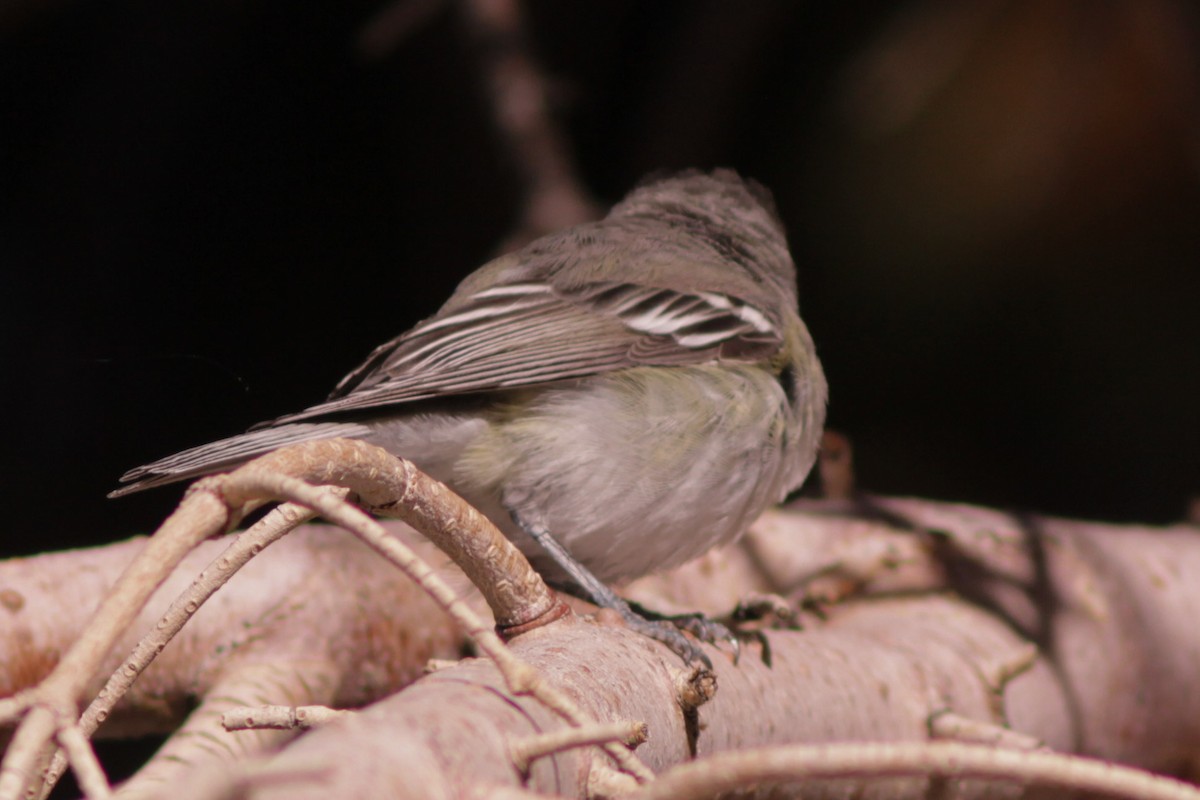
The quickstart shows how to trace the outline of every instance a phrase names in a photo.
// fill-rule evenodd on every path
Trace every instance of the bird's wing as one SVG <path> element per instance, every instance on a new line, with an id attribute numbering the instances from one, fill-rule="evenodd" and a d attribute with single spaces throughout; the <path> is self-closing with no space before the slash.
<path id="1" fill-rule="evenodd" d="M 715 292 L 682 293 L 672 290 L 620 282 L 598 281 L 567 289 L 539 281 L 494 285 L 471 296 L 453 310 L 434 317 L 375 350 L 363 364 L 340 383 L 327 402 L 269 423 L 277 424 L 443 396 L 513 388 L 590 375 L 640 365 L 687 365 L 722 359 L 753 362 L 773 355 L 781 345 L 782 334 L 762 310 L 743 300 Z"/>

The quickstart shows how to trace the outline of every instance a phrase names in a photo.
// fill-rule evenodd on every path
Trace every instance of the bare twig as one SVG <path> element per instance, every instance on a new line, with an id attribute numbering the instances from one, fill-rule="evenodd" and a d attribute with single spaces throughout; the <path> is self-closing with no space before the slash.
<path id="1" fill-rule="evenodd" d="M 229 710 L 222 715 L 222 724 L 227 731 L 236 731 L 258 729 L 291 730 L 305 730 L 325 724 L 339 717 L 354 712 L 315 705 L 297 706 L 268 705 L 256 707 L 242 706 Z"/>
<path id="2" fill-rule="evenodd" d="M 138 644 L 124 662 L 114 673 L 80 718 L 79 727 L 83 734 L 90 737 L 109 715 L 112 709 L 155 658 L 211 596 L 254 556 L 298 526 L 316 516 L 311 510 L 291 504 L 285 504 L 276 508 L 248 530 L 239 535 L 217 559 L 197 576 L 187 591 L 174 601 L 155 627 Z M 45 797 L 62 776 L 67 763 L 65 753 L 56 753 L 46 773 L 41 796 Z M 347 490 L 331 487 L 331 492 L 344 496 Z"/>
<path id="3" fill-rule="evenodd" d="M 546 82 L 530 51 L 518 0 L 467 0 L 462 4 L 470 22 L 470 31 L 478 44 L 497 126 L 505 138 L 525 186 L 526 198 L 521 218 L 501 249 L 505 251 L 517 248 L 546 233 L 596 218 L 600 211 L 583 189 L 561 131 L 550 115 Z"/>
<path id="4" fill-rule="evenodd" d="M 315 511 L 350 531 L 406 573 L 456 619 L 481 650 L 494 659 L 513 692 L 532 695 L 575 727 L 591 722 L 566 696 L 548 686 L 532 668 L 516 659 L 495 634 L 424 562 L 362 511 L 299 478 L 297 474 L 352 489 L 368 506 L 400 516 L 440 545 L 480 587 L 500 624 L 528 626 L 533 620 L 558 618 L 563 607 L 520 553 L 482 514 L 408 463 L 361 441 L 334 440 L 297 445 L 256 459 L 232 473 L 202 479 L 191 487 L 179 509 L 166 521 L 118 581 L 77 642 L 45 681 L 0 707 L 11 718 L 27 712 L 9 748 L 0 780 L 0 798 L 12 800 L 31 779 L 50 738 L 68 736 L 74 746 L 77 737 L 67 731 L 75 722 L 75 703 L 113 643 L 171 571 L 198 542 L 227 527 L 245 512 L 267 500 L 293 501 Z M 629 750 L 610 742 L 602 747 L 624 771 L 643 780 L 651 774 Z M 180 624 L 196 610 L 191 600 L 183 600 L 173 617 Z M 71 761 L 91 784 L 93 777 L 85 761 Z M 199 597 L 212 590 L 206 581 L 197 591 Z M 144 649 L 152 655 L 158 646 L 156 641 Z"/>
<path id="5" fill-rule="evenodd" d="M 364 442 L 329 439 L 288 448 L 255 460 L 227 476 L 216 476 L 222 482 L 218 490 L 228 497 L 271 498 L 295 502 L 311 508 L 328 520 L 349 531 L 405 573 L 455 619 L 482 652 L 495 662 L 511 692 L 533 697 L 575 727 L 593 723 L 567 696 L 548 685 L 534 669 L 513 655 L 488 624 L 484 623 L 425 562 L 364 512 L 295 477 L 272 469 L 280 461 L 304 460 L 317 450 L 343 449 L 341 457 L 324 462 L 376 508 L 387 508 L 421 532 L 447 519 L 478 518 L 486 523 L 477 528 L 450 526 L 458 534 L 448 552 L 469 574 L 479 574 L 479 565 L 466 556 L 478 554 L 493 558 L 492 548 L 511 548 L 514 554 L 504 562 L 519 560 L 536 577 L 524 558 L 497 530 L 500 541 L 489 547 L 466 545 L 461 541 L 495 528 L 481 515 L 439 483 L 419 472 L 408 462 Z M 643 781 L 653 775 L 626 747 L 610 742 L 601 747 L 625 772 Z M 462 503 L 462 509 L 447 510 L 433 507 L 444 499 Z M 510 599 L 507 592 L 495 592 L 493 598 Z M 369 477 L 369 483 L 363 486 L 358 480 Z"/>
<path id="6" fill-rule="evenodd" d="M 552 732 L 536 736 L 526 737 L 510 744 L 510 751 L 513 764 L 523 774 L 528 772 L 530 764 L 536 759 L 575 748 L 612 742 L 619 742 L 631 748 L 645 742 L 648 737 L 648 728 L 643 722 L 620 722 L 616 723 L 591 725 Z"/>
<path id="7" fill-rule="evenodd" d="M 672 769 L 631 796 L 636 800 L 701 800 L 753 784 L 803 781 L 840 778 L 874 779 L 908 777 L 916 778 L 987 779 L 1145 800 L 1200 800 L 1200 790 L 1183 782 L 1107 762 L 1043 752 L 1027 752 L 955 743 L 897 744 L 860 744 L 800 745 L 722 753 Z"/>
<path id="8" fill-rule="evenodd" d="M 334 439 L 291 446 L 261 457 L 226 476 L 216 476 L 223 482 L 214 488 L 233 506 L 265 495 L 277 499 L 290 499 L 280 494 L 280 486 L 264 477 L 274 472 L 281 476 L 299 476 L 314 484 L 345 486 L 357 495 L 361 504 L 372 512 L 402 519 L 444 551 L 480 590 L 501 627 L 513 627 L 561 614 L 561 602 L 551 593 L 520 551 L 484 516 L 443 485 L 418 470 L 414 465 L 364 441 Z M 342 518 L 345 505 L 331 500 L 320 503 L 320 513 L 337 513 Z M 390 545 L 367 540 L 366 529 L 357 529 L 356 534 L 383 555 Z M 294 489 L 308 497 L 314 496 L 307 489 Z"/>
<path id="9" fill-rule="evenodd" d="M 929 720 L 929 731 L 932 738 L 942 740 L 951 740 L 966 743 L 984 744 L 1016 750 L 1035 750 L 1045 745 L 1036 738 L 987 721 L 978 720 L 946 710 L 932 714 Z"/>
<path id="10" fill-rule="evenodd" d="M 239 767 L 276 750 L 296 735 L 293 730 L 257 729 L 229 733 L 223 724 L 224 717 L 232 710 L 266 698 L 274 698 L 295 705 L 330 702 L 343 675 L 333 663 L 292 659 L 281 653 L 277 658 L 262 660 L 257 656 L 226 665 L 217 681 L 204 694 L 200 704 L 154 755 L 116 794 L 122 800 L 150 800 L 160 798 L 180 784 L 188 782 L 184 775 L 231 772 L 237 773 Z"/>
<path id="11" fill-rule="evenodd" d="M 26 714 L 11 741 L 0 770 L 0 799 L 15 800 L 34 773 L 49 741 L 76 721 L 78 699 L 116 640 L 178 563 L 201 541 L 228 528 L 237 518 L 215 497 L 202 492 L 190 492 L 177 510 L 163 524 L 121 576 L 95 613 L 81 635 L 46 679 L 36 687 L 0 704 L 0 720 L 11 720 Z"/>
<path id="12" fill-rule="evenodd" d="M 73 765 L 81 787 L 87 800 L 104 800 L 110 797 L 112 792 L 108 784 L 106 776 L 85 735 L 78 725 L 70 725 L 62 728 L 58 733 L 58 739 Z"/>
<path id="13" fill-rule="evenodd" d="M 444 0 L 395 0 L 377 12 L 373 18 L 363 26 L 358 38 L 358 50 L 369 58 L 382 58 L 394 50 L 399 43 L 427 23 L 438 12 L 444 9 L 447 4 Z"/>
<path id="14" fill-rule="evenodd" d="M 476 46 L 483 80 L 496 129 L 500 133 L 518 173 L 524 195 L 520 217 L 499 250 L 505 252 L 516 249 L 542 235 L 599 217 L 601 209 L 588 195 L 578 175 L 566 137 L 550 112 L 548 82 L 532 51 L 520 3 L 516 0 L 465 0 L 458 5 L 466 19 L 467 33 Z M 370 57 L 382 57 L 448 5 L 444 0 L 393 0 L 365 25 L 359 37 L 359 50 Z"/>

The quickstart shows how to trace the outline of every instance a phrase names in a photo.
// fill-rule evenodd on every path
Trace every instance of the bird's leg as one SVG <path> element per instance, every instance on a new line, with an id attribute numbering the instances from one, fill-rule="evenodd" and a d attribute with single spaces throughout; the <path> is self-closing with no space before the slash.
<path id="1" fill-rule="evenodd" d="M 709 624 L 721 627 L 723 632 L 713 636 L 714 628 L 701 629 L 695 626 L 695 615 L 688 615 L 686 625 L 677 625 L 674 620 L 665 617 L 640 613 L 578 561 L 551 535 L 545 523 L 537 513 L 519 512 L 510 508 L 510 514 L 518 526 L 534 540 L 569 577 L 569 583 L 562 587 L 571 594 L 618 613 L 630 628 L 666 645 L 687 663 L 700 662 L 711 670 L 711 661 L 695 643 L 681 632 L 680 628 L 693 631 L 701 630 L 700 638 L 710 643 L 729 636 L 728 630 L 714 622 Z"/>

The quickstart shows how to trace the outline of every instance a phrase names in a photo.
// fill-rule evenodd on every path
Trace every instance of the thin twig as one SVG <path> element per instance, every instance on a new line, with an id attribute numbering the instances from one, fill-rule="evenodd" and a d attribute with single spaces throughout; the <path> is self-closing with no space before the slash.
<path id="1" fill-rule="evenodd" d="M 831 779 L 875 779 L 905 777 L 930 777 L 1017 782 L 1025 786 L 1049 787 L 1146 800 L 1200 800 L 1200 789 L 1177 780 L 1102 761 L 1045 752 L 1025 752 L 975 745 L 936 742 L 932 743 L 799 745 L 721 753 L 671 769 L 629 797 L 633 800 L 701 800 L 753 784 Z"/>
<path id="2" fill-rule="evenodd" d="M 253 557 L 299 525 L 316 516 L 310 509 L 292 504 L 284 504 L 274 509 L 251 528 L 238 535 L 222 554 L 200 573 L 185 592 L 174 601 L 155 626 L 136 646 L 121 666 L 117 669 L 80 718 L 79 726 L 85 736 L 91 736 L 137 679 L 207 600 Z M 66 755 L 61 751 L 55 754 L 47 771 L 41 797 L 45 797 L 62 776 L 67 763 Z M 330 487 L 325 490 L 344 497 L 348 490 L 338 487 Z"/>
<path id="3" fill-rule="evenodd" d="M 480 650 L 492 658 L 513 694 L 529 694 L 575 727 L 592 723 L 567 696 L 547 685 L 537 671 L 514 656 L 495 633 L 416 555 L 363 511 L 293 475 L 297 474 L 349 488 L 370 506 L 397 515 L 430 538 L 462 566 L 496 612 L 497 622 L 524 623 L 547 616 L 561 605 L 515 547 L 487 519 L 439 483 L 381 449 L 359 441 L 331 440 L 288 447 L 253 461 L 230 474 L 203 478 L 190 488 L 179 508 L 160 528 L 126 570 L 72 648 L 46 680 L 0 708 L 12 716 L 27 712 L 9 747 L 0 779 L 0 800 L 13 800 L 35 773 L 34 766 L 57 733 L 74 724 L 75 703 L 106 653 L 161 583 L 196 544 L 230 526 L 241 514 L 267 500 L 286 500 L 310 508 L 348 530 L 405 572 L 459 623 Z M 644 781 L 653 775 L 628 749 L 611 742 L 601 746 L 624 771 Z M 193 588 L 196 597 L 207 597 L 229 574 L 238 558 L 219 562 L 211 582 L 202 579 Z M 152 636 L 133 661 L 132 668 L 117 671 L 132 679 L 162 641 Z M 177 602 L 167 628 L 183 624 L 199 605 L 190 598 Z M 295 512 L 284 511 L 267 527 L 269 537 L 283 534 L 277 522 Z M 90 781 L 86 760 L 75 760 L 68 751 L 68 761 Z M 248 539 L 245 557 L 260 549 Z M 99 722 L 107 711 L 88 718 Z M 119 692 L 128 686 L 118 678 Z"/>
<path id="4" fill-rule="evenodd" d="M 446 0 L 395 0 L 380 9 L 362 28 L 358 36 L 357 46 L 359 51 L 368 58 L 381 59 L 387 56 L 404 40 L 429 23 L 435 15 L 446 7 Z"/>
<path id="5" fill-rule="evenodd" d="M 572 728 L 522 738 L 510 744 L 511 761 L 520 773 L 526 774 L 534 761 L 549 755 L 582 747 L 618 741 L 628 747 L 636 747 L 648 739 L 648 728 L 644 722 L 617 722 Z"/>
<path id="6" fill-rule="evenodd" d="M 485 78 L 496 124 L 503 135 L 524 183 L 526 198 L 521 218 L 501 249 L 505 251 L 517 248 L 544 234 L 596 218 L 600 212 L 583 189 L 562 132 L 550 115 L 547 83 L 530 50 L 520 3 L 515 0 L 466 0 L 462 5 L 469 21 L 469 31 L 478 44 Z"/>
<path id="7" fill-rule="evenodd" d="M 326 724 L 336 718 L 354 713 L 353 711 L 331 708 L 327 706 L 309 705 L 299 706 L 268 705 L 256 707 L 244 706 L 226 711 L 222 716 L 222 723 L 226 731 L 235 731 L 265 729 L 278 730 L 306 730 Z"/>
<path id="8" fill-rule="evenodd" d="M 199 704 L 156 753 L 120 790 L 120 797 L 161 797 L 165 788 L 189 782 L 196 773 L 236 771 L 242 765 L 276 751 L 297 734 L 293 731 L 259 729 L 231 735 L 222 724 L 225 713 L 265 698 L 280 698 L 294 705 L 326 704 L 332 701 L 344 674 L 335 663 L 327 660 L 308 658 L 297 660 L 291 652 L 274 653 L 268 648 L 224 664 L 215 680 L 207 686 Z"/>
<path id="9" fill-rule="evenodd" d="M 359 508 L 327 494 L 300 479 L 269 469 L 259 459 L 226 476 L 220 491 L 235 496 L 266 497 L 293 502 L 312 508 L 329 521 L 349 531 L 403 572 L 420 587 L 463 628 L 479 650 L 492 659 L 511 692 L 520 695 L 529 695 L 575 727 L 594 723 L 564 694 L 547 684 L 539 673 L 512 653 L 493 630 L 415 553 Z M 430 481 L 423 487 L 431 493 L 414 502 L 403 502 L 414 513 L 425 514 L 435 495 L 455 497 L 448 489 L 419 472 L 407 462 L 365 443 L 346 441 L 342 442 L 370 459 L 376 450 L 392 461 L 392 474 L 373 474 L 376 487 L 391 480 L 407 486 L 394 494 L 413 501 L 413 487 L 422 483 L 414 475 Z M 640 780 L 650 780 L 654 775 L 634 754 L 622 745 L 610 742 L 601 747 L 622 769 Z M 410 521 L 419 531 L 428 526 L 429 518 Z M 457 530 L 460 539 L 475 532 L 469 529 Z M 326 445 L 338 439 L 313 444 Z"/>
<path id="10" fill-rule="evenodd" d="M 73 766 L 81 789 L 88 800 L 105 800 L 113 795 L 107 778 L 86 736 L 78 725 L 68 725 L 58 730 L 57 739 Z"/>
<path id="11" fill-rule="evenodd" d="M 0 709 L 10 719 L 27 712 L 11 741 L 0 769 L 0 800 L 17 800 L 59 726 L 74 723 L 79 698 L 114 644 L 125 631 L 153 593 L 187 554 L 202 541 L 227 529 L 234 520 L 228 508 L 215 497 L 205 493 L 190 492 L 175 512 L 168 518 L 124 571 L 92 617 L 83 632 L 51 673 L 38 686 L 23 693 Z"/>
<path id="12" fill-rule="evenodd" d="M 255 460 L 229 475 L 219 490 L 233 507 L 261 497 L 243 477 L 263 469 L 301 478 L 314 484 L 330 484 L 349 488 L 369 512 L 402 519 L 448 555 L 480 591 L 500 626 L 515 627 L 557 615 L 562 605 L 520 551 L 486 517 L 445 486 L 417 469 L 412 463 L 396 457 L 381 448 L 356 440 L 334 439 L 286 447 Z"/>
<path id="13" fill-rule="evenodd" d="M 988 745 L 1010 749 L 1032 751 L 1044 746 L 1042 742 L 1036 738 L 990 722 L 974 719 L 948 711 L 943 711 L 930 716 L 928 726 L 931 737 L 935 739 Z"/>

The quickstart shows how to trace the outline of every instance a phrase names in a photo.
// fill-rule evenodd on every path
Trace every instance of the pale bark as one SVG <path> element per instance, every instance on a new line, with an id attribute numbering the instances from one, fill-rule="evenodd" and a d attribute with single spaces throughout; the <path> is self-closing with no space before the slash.
<path id="1" fill-rule="evenodd" d="M 1194 691 L 1199 635 L 1200 540 L 1194 527 L 1155 528 L 1026 518 L 974 507 L 880 497 L 868 503 L 878 522 L 847 514 L 851 506 L 808 505 L 806 510 L 770 514 L 740 543 L 674 572 L 629 586 L 628 594 L 651 605 L 721 611 L 748 593 L 776 593 L 790 599 L 852 595 L 805 619 L 804 631 L 768 630 L 774 666 L 763 665 L 758 644 L 746 645 L 738 666 L 712 648 L 719 690 L 690 723 L 678 700 L 681 663 L 662 647 L 608 623 L 569 618 L 516 638 L 512 648 L 598 722 L 645 722 L 651 738 L 637 752 L 656 773 L 697 756 L 773 744 L 846 741 L 921 742 L 937 737 L 1005 742 L 1004 727 L 1058 750 L 1092 755 L 1173 774 L 1193 775 L 1200 744 L 1200 699 Z M 258 557 L 203 608 L 138 683 L 108 734 L 173 727 L 186 701 L 227 684 L 249 665 L 295 677 L 316 691 L 263 693 L 262 703 L 326 702 L 339 707 L 383 699 L 368 710 L 316 730 L 241 776 L 254 795 L 452 796 L 494 785 L 580 797 L 602 783 L 612 766 L 592 747 L 533 760 L 525 784 L 510 755 L 514 744 L 562 727 L 561 719 L 527 697 L 512 697 L 488 661 L 473 658 L 437 671 L 396 695 L 430 657 L 453 657 L 462 640 L 419 593 L 357 541 L 324 525 L 300 529 Z M 136 542 L 0 563 L 0 683 L 9 692 L 31 685 L 78 634 L 83 620 L 137 546 Z M 121 654 L 221 543 L 210 541 L 183 563 L 116 649 Z M 885 784 L 863 777 L 865 792 L 922 796 L 927 779 L 889 779 Z M 260 735 L 209 730 L 207 735 L 231 739 Z M 966 782 L 952 787 L 969 794 L 991 784 Z M 262 754 L 272 742 L 246 750 Z"/>

